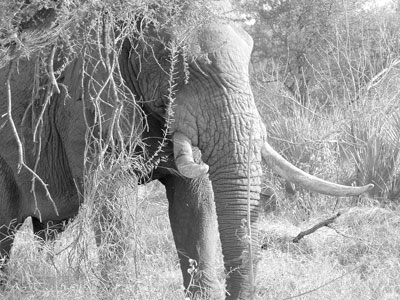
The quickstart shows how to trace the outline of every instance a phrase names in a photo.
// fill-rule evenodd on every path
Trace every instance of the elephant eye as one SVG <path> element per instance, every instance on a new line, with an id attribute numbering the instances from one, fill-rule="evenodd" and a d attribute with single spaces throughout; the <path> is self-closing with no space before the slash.
<path id="1" fill-rule="evenodd" d="M 155 108 L 157 112 L 158 113 L 163 116 L 165 115 L 167 109 L 167 105 L 166 103 L 162 103 L 159 101 L 157 102 L 156 103 Z"/>

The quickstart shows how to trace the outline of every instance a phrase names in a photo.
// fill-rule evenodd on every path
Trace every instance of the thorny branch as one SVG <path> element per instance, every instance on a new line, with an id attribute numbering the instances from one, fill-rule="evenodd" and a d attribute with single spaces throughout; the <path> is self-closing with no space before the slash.
<path id="1" fill-rule="evenodd" d="M 87 151 L 93 149 L 96 160 L 102 170 L 106 161 L 110 170 L 121 167 L 118 163 L 120 158 L 126 158 L 131 166 L 137 163 L 142 166 L 138 158 L 126 154 L 131 150 L 135 149 L 137 144 L 141 143 L 140 138 L 141 133 L 138 124 L 143 113 L 132 92 L 124 83 L 118 60 L 122 45 L 121 41 L 125 38 L 123 31 L 116 33 L 111 25 L 114 21 L 110 14 L 105 14 L 101 19 L 97 19 L 94 25 L 96 27 L 95 34 L 89 33 L 83 49 L 80 86 L 81 86 L 81 97 L 83 104 L 83 114 L 85 123 L 88 129 L 87 143 Z M 85 111 L 88 107 L 94 110 L 94 123 L 88 120 Z M 87 96 L 84 95 L 87 90 Z"/>
<path id="2" fill-rule="evenodd" d="M 38 211 L 40 222 L 41 220 L 41 216 L 40 211 L 38 208 L 38 204 L 36 196 L 34 189 L 34 180 L 36 179 L 41 183 L 45 190 L 47 197 L 51 202 L 57 215 L 58 215 L 58 210 L 55 203 L 50 194 L 47 186 L 37 173 L 28 166 L 26 164 L 24 158 L 24 148 L 20 138 L 14 121 L 12 115 L 12 102 L 11 85 L 10 83 L 13 71 L 16 63 L 12 60 L 9 65 L 9 69 L 7 75 L 6 85 L 7 95 L 7 104 L 8 102 L 7 111 L 8 121 L 9 121 L 13 134 L 17 143 L 19 156 L 18 169 L 19 173 L 23 167 L 33 176 L 33 182 L 31 190 L 34 196 L 35 206 L 35 212 Z"/>
<path id="3" fill-rule="evenodd" d="M 168 74 L 169 78 L 168 79 L 168 92 L 167 96 L 168 102 L 165 112 L 166 114 L 164 118 L 165 120 L 165 128 L 161 131 L 163 131 L 163 135 L 158 148 L 150 158 L 148 161 L 150 164 L 154 163 L 155 159 L 163 150 L 162 150 L 166 143 L 168 135 L 174 119 L 173 120 L 174 114 L 174 110 L 173 112 L 177 84 L 176 81 L 176 66 L 178 59 L 178 52 L 177 45 L 171 42 L 168 46 L 170 55 L 169 61 L 170 67 Z"/>

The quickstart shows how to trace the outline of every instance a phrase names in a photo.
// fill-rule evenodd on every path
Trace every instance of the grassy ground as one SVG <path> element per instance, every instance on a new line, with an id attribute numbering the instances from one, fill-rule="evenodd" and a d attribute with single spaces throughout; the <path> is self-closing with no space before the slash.
<path id="1" fill-rule="evenodd" d="M 43 250 L 30 232 L 30 225 L 28 221 L 17 236 L 9 267 L 10 279 L 4 290 L 0 292 L 0 299 L 14 300 L 33 299 L 44 299 L 48 300 L 65 299 L 152 299 L 178 299 L 183 298 L 183 292 L 176 254 L 167 214 L 167 201 L 160 185 L 152 185 L 141 189 L 134 212 L 136 220 L 132 232 L 132 242 L 130 251 L 124 258 L 125 264 L 113 270 L 113 277 L 116 284 L 114 289 L 110 291 L 105 291 L 100 283 L 98 276 L 98 259 L 93 232 L 82 228 L 80 219 L 70 225 L 53 246 L 46 244 Z M 80 245 L 74 244 L 80 234 L 84 235 L 79 239 Z"/>
<path id="2" fill-rule="evenodd" d="M 297 226 L 279 217 L 265 218 L 262 224 L 262 234 L 267 251 L 263 251 L 257 286 L 261 299 L 290 299 L 294 296 L 303 294 L 299 299 L 400 299 L 400 255 L 399 251 L 400 215 L 398 211 L 391 211 L 377 207 L 356 207 L 342 210 L 344 212 L 330 228 L 323 228 L 313 234 L 306 237 L 297 244 L 292 244 L 291 239 L 302 229 L 308 228 L 319 220 L 308 221 Z"/>
<path id="3" fill-rule="evenodd" d="M 398 210 L 388 210 L 371 204 L 351 208 L 341 207 L 342 214 L 330 228 L 323 228 L 311 235 L 307 236 L 297 244 L 292 244 L 291 239 L 301 231 L 334 214 L 328 211 L 311 215 L 305 222 L 282 213 L 263 215 L 260 224 L 260 245 L 263 245 L 256 284 L 258 299 L 292 299 L 291 297 L 303 294 L 299 299 L 377 299 L 388 300 L 400 299 L 400 214 Z M 141 189 L 135 216 L 131 248 L 125 259 L 126 263 L 113 270 L 116 284 L 113 290 L 105 291 L 99 283 L 98 275 L 98 261 L 93 232 L 83 231 L 85 245 L 72 247 L 81 226 L 73 223 L 53 246 L 47 245 L 41 250 L 38 243 L 29 232 L 28 222 L 18 235 L 10 264 L 10 279 L 5 288 L 0 294 L 0 299 L 14 300 L 37 299 L 162 299 L 184 299 L 181 283 L 181 277 L 167 214 L 167 204 L 162 187 L 158 184 L 152 184 Z"/>

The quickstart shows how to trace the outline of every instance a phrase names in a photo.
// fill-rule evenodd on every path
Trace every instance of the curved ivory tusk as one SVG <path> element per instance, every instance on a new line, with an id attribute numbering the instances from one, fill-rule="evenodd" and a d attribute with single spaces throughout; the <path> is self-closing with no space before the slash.
<path id="1" fill-rule="evenodd" d="M 262 148 L 262 157 L 271 168 L 282 177 L 303 187 L 309 190 L 323 194 L 337 196 L 357 196 L 371 189 L 375 186 L 371 184 L 359 187 L 345 186 L 323 180 L 307 173 L 297 168 L 286 160 L 267 143 L 265 143 Z"/>
<path id="2" fill-rule="evenodd" d="M 192 145 L 190 139 L 185 135 L 179 132 L 175 132 L 173 135 L 173 147 L 175 162 L 179 172 L 184 176 L 188 178 L 195 178 L 200 177 L 208 173 L 209 168 L 207 164 L 198 164 L 194 162 L 192 150 Z"/>

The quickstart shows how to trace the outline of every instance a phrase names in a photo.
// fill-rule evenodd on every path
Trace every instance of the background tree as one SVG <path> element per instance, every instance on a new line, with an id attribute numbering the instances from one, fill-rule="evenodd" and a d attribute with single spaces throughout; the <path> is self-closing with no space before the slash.
<path id="1" fill-rule="evenodd" d="M 398 151 L 400 136 L 398 97 L 400 54 L 400 25 L 398 1 L 389 1 L 383 6 L 372 0 L 347 0 L 343 1 L 327 0 L 318 1 L 310 0 L 243 0 L 239 4 L 240 15 L 247 18 L 247 28 L 254 38 L 253 69 L 253 81 L 254 91 L 268 128 L 270 140 L 285 156 L 310 172 L 327 178 L 335 174 L 348 183 L 374 182 L 376 187 L 370 196 L 394 199 L 399 195 L 399 155 Z M 345 171 L 338 175 L 337 165 Z"/>
<path id="2" fill-rule="evenodd" d="M 394 51 L 397 56 L 396 45 L 387 45 L 398 43 L 398 23 L 396 16 L 394 3 L 386 9 L 372 10 L 368 0 L 349 0 L 345 1 L 327 0 L 285 0 L 281 1 L 273 0 L 250 0 L 241 2 L 241 8 L 245 13 L 251 25 L 247 27 L 254 39 L 255 44 L 253 58 L 256 73 L 260 74 L 261 69 L 268 75 L 265 81 L 281 81 L 287 89 L 301 104 L 306 105 L 309 100 L 311 93 L 319 92 L 320 101 L 324 102 L 326 97 L 318 87 L 318 72 L 322 71 L 322 66 L 329 71 L 335 65 L 334 75 L 334 81 L 340 81 L 342 76 L 354 76 L 351 66 L 346 66 L 341 62 L 333 62 L 321 64 L 321 59 L 325 60 L 331 54 L 333 59 L 337 59 L 337 44 L 342 42 L 346 49 L 346 55 L 359 53 L 361 49 L 368 52 L 367 56 L 376 56 L 375 62 L 381 66 L 369 66 L 368 77 L 363 70 L 356 76 L 364 83 L 377 74 L 386 67 L 384 61 L 391 55 L 387 52 Z M 382 49 L 380 38 L 384 38 L 386 50 Z M 381 36 L 383 26 L 385 30 L 385 37 Z M 348 74 L 341 74 L 345 69 Z"/>

